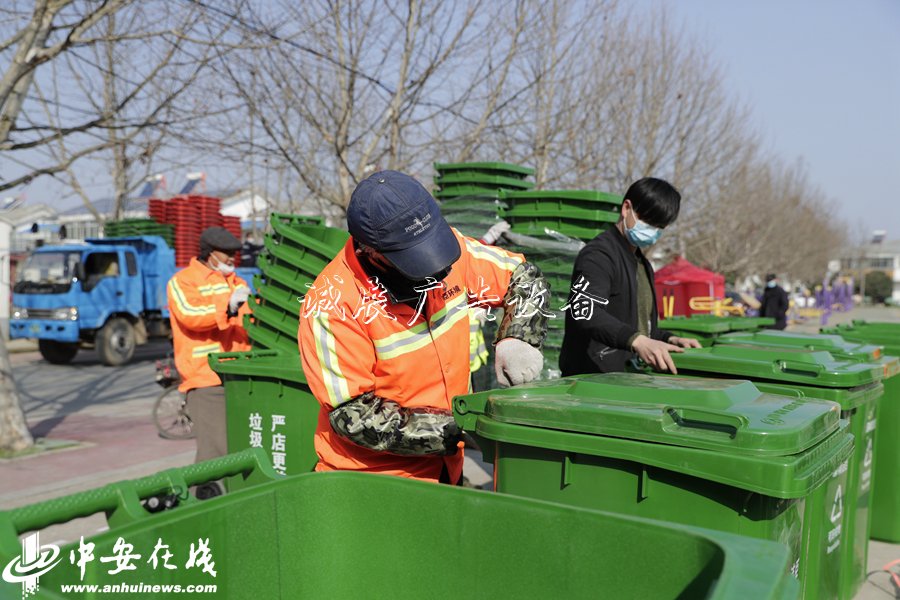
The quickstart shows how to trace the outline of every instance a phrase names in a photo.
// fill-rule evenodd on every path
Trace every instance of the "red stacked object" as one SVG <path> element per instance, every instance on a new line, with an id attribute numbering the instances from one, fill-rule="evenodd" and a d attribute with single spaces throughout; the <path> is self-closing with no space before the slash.
<path id="1" fill-rule="evenodd" d="M 241 225 L 239 217 L 226 217 L 221 215 L 221 199 L 199 195 L 187 195 L 168 200 L 154 199 L 148 200 L 148 213 L 151 218 L 160 223 L 170 224 L 174 226 L 174 241 L 177 267 L 187 266 L 192 258 L 199 254 L 199 238 L 204 229 L 214 226 L 224 227 L 239 240 L 241 239 Z M 240 251 L 235 254 L 235 264 L 239 265 Z"/>
<path id="2" fill-rule="evenodd" d="M 175 226 L 175 244 L 176 266 L 186 266 L 192 257 L 196 256 L 199 252 L 199 239 L 203 229 L 202 217 L 198 205 L 189 198 L 178 198 L 170 201 L 167 211 L 168 222 Z"/>
<path id="3" fill-rule="evenodd" d="M 219 198 L 192 195 L 188 197 L 192 202 L 196 202 L 199 207 L 203 229 L 214 226 L 222 226 L 222 215 L 220 214 L 221 202 Z"/>
<path id="4" fill-rule="evenodd" d="M 165 200 L 157 199 L 150 199 L 148 202 L 148 216 L 159 223 L 168 223 L 167 218 L 167 208 L 168 204 Z"/>
<path id="5" fill-rule="evenodd" d="M 222 216 L 222 226 L 239 240 L 241 240 L 242 231 L 241 230 L 241 222 L 239 217 L 231 216 Z M 240 258 L 241 252 L 237 251 L 234 258 L 236 267 L 240 265 Z"/>

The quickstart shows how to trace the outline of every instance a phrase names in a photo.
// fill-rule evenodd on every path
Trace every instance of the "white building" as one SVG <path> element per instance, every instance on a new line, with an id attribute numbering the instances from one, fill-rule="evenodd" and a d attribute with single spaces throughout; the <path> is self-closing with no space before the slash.
<path id="1" fill-rule="evenodd" d="M 847 251 L 841 256 L 841 268 L 844 273 L 858 278 L 869 272 L 882 271 L 891 278 L 893 285 L 891 298 L 894 303 L 900 304 L 900 240 L 893 240 L 866 244 Z"/>

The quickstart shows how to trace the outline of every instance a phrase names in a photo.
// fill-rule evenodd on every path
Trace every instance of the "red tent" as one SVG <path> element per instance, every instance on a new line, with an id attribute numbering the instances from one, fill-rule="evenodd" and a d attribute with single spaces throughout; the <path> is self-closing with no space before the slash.
<path id="1" fill-rule="evenodd" d="M 689 306 L 690 299 L 700 297 L 723 299 L 725 295 L 724 276 L 697 266 L 691 263 L 682 257 L 678 256 L 670 263 L 655 272 L 655 283 L 658 309 L 661 316 L 701 314 L 710 312 L 693 310 Z"/>

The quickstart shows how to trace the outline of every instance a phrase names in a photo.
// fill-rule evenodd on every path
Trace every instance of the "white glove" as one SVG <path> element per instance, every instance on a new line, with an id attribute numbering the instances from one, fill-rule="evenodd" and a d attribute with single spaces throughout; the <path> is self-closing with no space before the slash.
<path id="1" fill-rule="evenodd" d="M 245 286 L 241 286 L 234 289 L 229 299 L 229 313 L 237 313 L 241 305 L 245 303 L 249 297 L 251 291 Z"/>
<path id="2" fill-rule="evenodd" d="M 495 243 L 505 232 L 509 231 L 511 227 L 509 223 L 503 220 L 501 220 L 489 228 L 489 230 L 482 236 L 481 241 L 486 244 L 491 245 Z"/>
<path id="3" fill-rule="evenodd" d="M 541 351 L 527 343 L 516 338 L 504 338 L 495 346 L 495 367 L 497 379 L 501 386 L 506 387 L 529 382 L 537 378 L 543 369 L 544 360 Z"/>

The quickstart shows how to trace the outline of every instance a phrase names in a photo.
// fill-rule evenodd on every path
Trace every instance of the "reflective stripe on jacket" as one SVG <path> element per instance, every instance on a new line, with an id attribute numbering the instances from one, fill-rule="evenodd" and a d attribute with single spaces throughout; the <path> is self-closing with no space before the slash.
<path id="1" fill-rule="evenodd" d="M 437 481 L 445 463 L 452 482 L 461 476 L 463 459 L 462 450 L 453 456 L 408 457 L 376 452 L 356 445 L 334 433 L 327 417 L 333 408 L 368 391 L 406 407 L 431 407 L 450 411 L 452 398 L 469 390 L 469 305 L 500 307 L 514 270 L 525 258 L 456 234 L 462 249 L 461 256 L 439 288 L 428 290 L 422 314 L 416 317 L 416 309 L 404 304 L 393 304 L 372 284 L 355 255 L 352 238 L 325 268 L 308 291 L 301 309 L 298 336 L 303 368 L 310 387 L 321 405 L 315 441 L 319 461 L 316 470 L 364 470 Z"/>
<path id="2" fill-rule="evenodd" d="M 202 264 L 197 258 L 193 258 L 188 266 L 174 275 L 167 284 L 167 294 L 173 338 L 176 367 L 182 379 L 179 390 L 185 392 L 191 389 L 221 385 L 221 380 L 208 364 L 207 355 L 213 352 L 227 352 L 250 350 L 248 339 L 242 324 L 243 316 L 251 311 L 246 302 L 235 317 L 227 317 L 228 302 L 233 290 L 241 286 L 247 287 L 246 282 L 235 274 L 225 275 Z"/>

